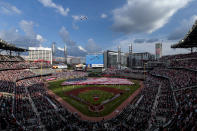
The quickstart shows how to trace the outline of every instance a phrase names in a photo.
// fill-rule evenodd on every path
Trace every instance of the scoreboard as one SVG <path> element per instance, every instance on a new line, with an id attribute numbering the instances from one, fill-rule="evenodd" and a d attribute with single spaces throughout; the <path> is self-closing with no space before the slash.
<path id="1" fill-rule="evenodd" d="M 89 67 L 104 67 L 104 60 L 103 56 L 104 58 L 103 54 L 97 54 L 93 55 L 87 55 L 86 58 L 86 65 Z"/>

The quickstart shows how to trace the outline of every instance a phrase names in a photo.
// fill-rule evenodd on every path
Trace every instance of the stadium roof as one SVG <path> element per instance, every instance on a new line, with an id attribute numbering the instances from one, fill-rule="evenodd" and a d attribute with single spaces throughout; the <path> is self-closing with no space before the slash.
<path id="1" fill-rule="evenodd" d="M 195 23 L 193 26 L 183 39 L 176 44 L 172 45 L 171 48 L 190 48 L 197 47 L 197 19 Z"/>
<path id="2" fill-rule="evenodd" d="M 25 52 L 29 50 L 21 48 L 20 48 L 13 45 L 1 39 L 0 40 L 0 49 L 13 51 L 20 52 Z"/>

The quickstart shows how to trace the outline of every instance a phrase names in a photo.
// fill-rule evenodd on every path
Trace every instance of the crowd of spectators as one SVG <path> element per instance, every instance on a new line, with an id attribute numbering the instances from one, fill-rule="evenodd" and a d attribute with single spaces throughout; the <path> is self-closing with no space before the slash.
<path id="1" fill-rule="evenodd" d="M 13 62 L 9 61 L 7 62 L 0 62 L 0 69 L 23 69 L 27 68 L 25 69 L 34 68 L 50 68 L 51 66 L 51 64 L 50 63 L 42 62 L 31 62 L 19 61 Z"/>
<path id="2" fill-rule="evenodd" d="M 181 90 L 176 92 L 176 98 L 178 102 L 179 106 L 176 111 L 174 119 L 170 127 L 169 126 L 169 130 L 173 131 L 176 130 L 181 130 L 179 129 L 186 131 L 193 131 L 197 130 L 197 90 L 195 89 L 189 89 L 185 90 Z"/>
<path id="3" fill-rule="evenodd" d="M 195 53 L 184 54 L 172 55 L 166 56 L 164 56 L 159 60 L 165 62 L 169 67 L 178 68 L 183 68 L 197 70 L 197 52 L 193 52 Z"/>
<path id="4" fill-rule="evenodd" d="M 148 129 L 149 125 L 149 120 L 151 117 L 152 108 L 153 108 L 156 95 L 157 95 L 159 85 L 155 81 L 153 84 L 154 79 L 151 77 L 147 79 L 147 80 L 144 84 L 145 87 L 144 88 L 139 95 L 139 97 L 138 101 L 134 104 L 135 106 L 127 116 L 126 120 L 127 120 L 126 122 L 128 125 L 133 125 L 131 126 L 130 126 L 130 130 L 134 131 L 137 130 L 144 130 Z"/>
<path id="5" fill-rule="evenodd" d="M 169 60 L 172 61 L 170 60 L 181 59 L 186 59 L 197 58 L 197 52 L 192 52 L 194 53 L 184 54 L 170 55 L 164 56 L 159 60 L 161 61 L 165 61 Z"/>
<path id="6" fill-rule="evenodd" d="M 193 59 L 189 59 L 181 60 L 174 60 L 170 61 L 170 67 L 180 68 L 184 68 L 189 69 L 197 70 L 197 58 Z"/>
<path id="7" fill-rule="evenodd" d="M 39 62 L 29 61 L 25 61 L 22 57 L 18 56 L 1 55 L 0 55 L 0 69 L 17 69 L 32 68 L 50 68 L 51 66 L 51 64 L 47 62 Z"/>
<path id="8" fill-rule="evenodd" d="M 192 86 L 197 85 L 197 72 L 188 70 L 180 69 L 169 69 L 161 68 L 157 68 L 150 72 L 152 73 L 150 74 L 153 74 L 163 76 L 169 78 L 171 81 L 171 83 L 174 89 L 178 89 Z"/>
<path id="9" fill-rule="evenodd" d="M 85 72 L 75 71 L 68 71 L 70 70 L 63 72 L 58 72 L 51 74 L 53 75 L 49 77 L 51 78 L 62 79 L 76 79 L 74 78 L 80 79 L 84 77 L 87 77 L 88 75 L 89 74 Z M 47 76 L 46 80 L 49 79 Z"/>
<path id="10" fill-rule="evenodd" d="M 144 70 L 135 70 L 127 68 L 125 69 L 116 69 L 112 68 L 114 69 L 107 68 L 109 69 L 105 69 L 103 72 L 103 74 L 116 75 L 116 74 L 127 73 L 144 73 Z"/>
<path id="11" fill-rule="evenodd" d="M 29 71 L 25 70 L 8 70 L 6 71 L 1 71 L 0 74 L 0 94 L 1 98 L 0 99 L 1 103 L 0 114 L 2 123 L 0 125 L 0 130 L 3 129 L 10 129 L 18 127 L 18 129 L 22 129 L 22 127 L 18 122 L 23 120 L 27 117 L 24 117 L 25 113 L 28 117 L 27 112 L 32 113 L 32 111 L 26 109 L 29 107 L 30 110 L 31 109 L 29 104 L 28 106 L 28 101 L 27 101 L 23 98 L 26 97 L 26 94 L 23 87 L 19 88 L 16 88 L 16 80 L 19 79 L 33 75 L 33 73 Z M 20 93 L 24 95 L 21 97 Z"/>
<path id="12" fill-rule="evenodd" d="M 102 72 L 102 76 L 105 77 L 117 77 L 121 78 L 136 79 L 140 80 L 144 79 L 144 77 L 146 73 L 147 72 L 143 70 L 129 69 L 106 69 Z"/>
<path id="13" fill-rule="evenodd" d="M 93 122 L 81 120 L 78 114 L 70 112 L 69 110 L 65 108 L 52 96 L 48 94 L 43 81 L 50 78 L 46 76 L 41 79 L 40 77 L 36 77 L 20 80 L 20 79 L 36 75 L 28 70 L 23 69 L 19 70 L 10 70 L 0 71 L 0 130 L 45 130 L 79 130 L 83 131 L 90 130 L 107 130 L 111 131 L 126 130 L 136 131 L 137 130 L 151 130 L 160 127 L 161 130 L 180 131 L 184 131 L 188 130 L 193 131 L 197 130 L 197 91 L 195 87 L 197 84 L 197 72 L 190 70 L 180 69 L 156 68 L 147 75 L 144 83 L 144 87 L 138 96 L 135 102 L 132 102 L 126 107 L 116 116 L 109 120 L 103 120 L 99 122 Z M 56 77 L 57 79 L 64 78 L 66 79 L 71 78 L 75 78 L 87 76 L 87 73 L 83 72 L 69 71 L 64 72 L 54 73 L 51 77 Z M 108 69 L 103 73 L 109 74 L 113 74 L 115 75 L 126 71 L 128 74 L 127 70 Z M 7 64 L 14 65 L 12 62 L 3 62 L 0 64 Z M 5 68 L 15 69 L 15 66 L 8 66 Z M 24 67 L 28 65 L 28 63 L 22 62 Z M 178 58 L 181 56 L 173 56 Z M 174 66 L 180 66 L 175 64 Z"/>
<path id="14" fill-rule="evenodd" d="M 122 111 L 118 117 L 121 117 L 122 121 L 128 126 L 125 126 L 130 130 L 154 130 L 156 126 L 161 130 L 172 130 L 183 131 L 189 130 L 193 131 L 197 129 L 197 90 L 195 86 L 197 85 L 197 74 L 195 71 L 184 69 L 175 69 L 171 68 L 171 69 L 162 67 L 164 68 L 157 68 L 150 72 L 150 75 L 146 76 L 145 87 L 142 91 L 138 97 L 138 102 L 137 106 L 129 106 Z M 115 75 L 121 71 L 115 70 L 110 69 L 105 72 L 106 73 Z M 183 68 L 190 67 L 191 69 L 190 62 L 186 63 Z M 180 64 L 175 62 L 173 67 L 181 67 Z M 182 55 L 174 57 L 177 58 L 183 58 Z M 195 57 L 196 54 L 193 54 L 189 57 Z M 193 64 L 197 61 L 193 60 Z M 132 125 L 131 128 L 127 125 Z"/>
<path id="15" fill-rule="evenodd" d="M 194 71 L 183 69 L 167 69 L 157 68 L 152 71 L 151 74 L 161 79 L 163 79 L 163 82 L 160 81 L 162 86 L 161 87 L 160 97 L 158 98 L 157 103 L 158 101 L 156 113 L 156 117 L 164 115 L 166 116 L 165 118 L 169 123 L 166 127 L 164 126 L 164 130 L 168 130 L 187 131 L 185 130 L 193 131 L 197 129 L 197 125 L 196 121 L 197 115 L 197 91 L 196 87 L 197 83 L 197 79 L 196 72 Z M 164 93 L 165 95 L 162 94 Z"/>
<path id="16" fill-rule="evenodd" d="M 11 115 L 12 113 L 12 105 L 13 97 L 8 95 L 0 94 L 0 130 L 5 130 L 14 129 L 16 126 L 18 130 L 19 128 L 20 130 L 20 126 L 16 124 L 16 119 Z"/>
<path id="17" fill-rule="evenodd" d="M 0 112 L 1 119 L 0 130 L 43 130 L 44 128 L 48 130 L 52 130 L 65 129 L 66 127 L 65 118 L 58 112 L 69 112 L 65 109 L 64 109 L 58 101 L 49 95 L 47 93 L 44 87 L 43 81 L 46 77 L 41 77 L 44 79 L 40 79 L 40 77 L 35 77 L 22 80 L 18 80 L 20 79 L 36 75 L 28 70 L 6 70 L 0 72 L 0 101 L 1 105 Z M 85 73 L 76 72 L 72 72 L 68 71 L 68 72 L 54 74 L 55 76 L 62 77 L 73 77 L 71 78 L 77 77 L 84 76 Z"/>
<path id="18" fill-rule="evenodd" d="M 18 56 L 2 55 L 0 55 L 0 61 L 5 61 L 3 62 L 8 61 L 24 61 L 24 59 L 22 57 Z"/>

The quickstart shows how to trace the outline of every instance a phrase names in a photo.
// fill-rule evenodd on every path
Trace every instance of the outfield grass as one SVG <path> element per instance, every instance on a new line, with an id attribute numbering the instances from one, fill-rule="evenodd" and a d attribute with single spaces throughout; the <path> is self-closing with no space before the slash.
<path id="1" fill-rule="evenodd" d="M 131 85 L 107 85 L 109 86 L 103 85 L 85 85 L 67 86 L 61 86 L 61 83 L 65 81 L 66 80 L 56 80 L 58 81 L 49 82 L 49 87 L 47 87 L 55 93 L 55 94 L 59 96 L 64 100 L 84 114 L 88 116 L 100 117 L 105 116 L 109 114 L 113 111 L 124 101 L 134 92 L 140 87 L 139 81 L 135 80 L 131 80 L 136 84 L 129 86 Z M 89 87 L 94 87 L 92 86 L 101 87 L 107 87 L 116 88 L 124 90 L 126 90 L 126 92 L 118 98 L 111 102 L 106 104 L 104 108 L 105 109 L 98 113 L 95 112 L 92 112 L 89 110 L 87 105 L 80 103 L 82 102 L 77 101 L 70 97 L 66 95 L 65 96 L 65 92 L 78 88 Z M 87 99 L 89 98 L 85 98 L 85 94 L 84 97 L 84 99 Z"/>

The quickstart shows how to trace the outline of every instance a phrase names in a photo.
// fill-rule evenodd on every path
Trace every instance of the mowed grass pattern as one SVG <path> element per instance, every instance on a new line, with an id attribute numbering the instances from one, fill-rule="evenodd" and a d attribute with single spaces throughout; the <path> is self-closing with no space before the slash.
<path id="1" fill-rule="evenodd" d="M 106 100 L 111 98 L 115 95 L 112 93 L 100 90 L 89 90 L 78 94 L 78 98 L 79 96 L 82 100 L 83 99 L 88 102 L 94 105 L 99 104 L 105 100 Z M 97 96 L 100 98 L 96 101 L 95 101 L 93 96 Z"/>
<path id="2" fill-rule="evenodd" d="M 136 83 L 133 85 L 84 85 L 66 86 L 61 86 L 61 83 L 65 81 L 66 80 L 56 80 L 58 81 L 49 82 L 49 87 L 47 87 L 55 93 L 55 94 L 59 96 L 64 100 L 77 109 L 82 113 L 88 116 L 96 117 L 100 117 L 105 116 L 109 114 L 113 111 L 123 102 L 134 92 L 140 87 L 139 81 L 135 80 L 132 80 L 132 82 Z M 66 95 L 65 96 L 65 92 L 78 88 L 89 87 L 94 87 L 92 86 L 99 87 L 107 87 L 116 88 L 124 90 L 126 90 L 125 93 L 118 98 L 113 101 L 109 103 L 104 106 L 104 110 L 98 113 L 97 112 L 93 112 L 89 110 L 87 105 L 80 103 L 82 102 L 77 101 L 70 97 Z"/>

